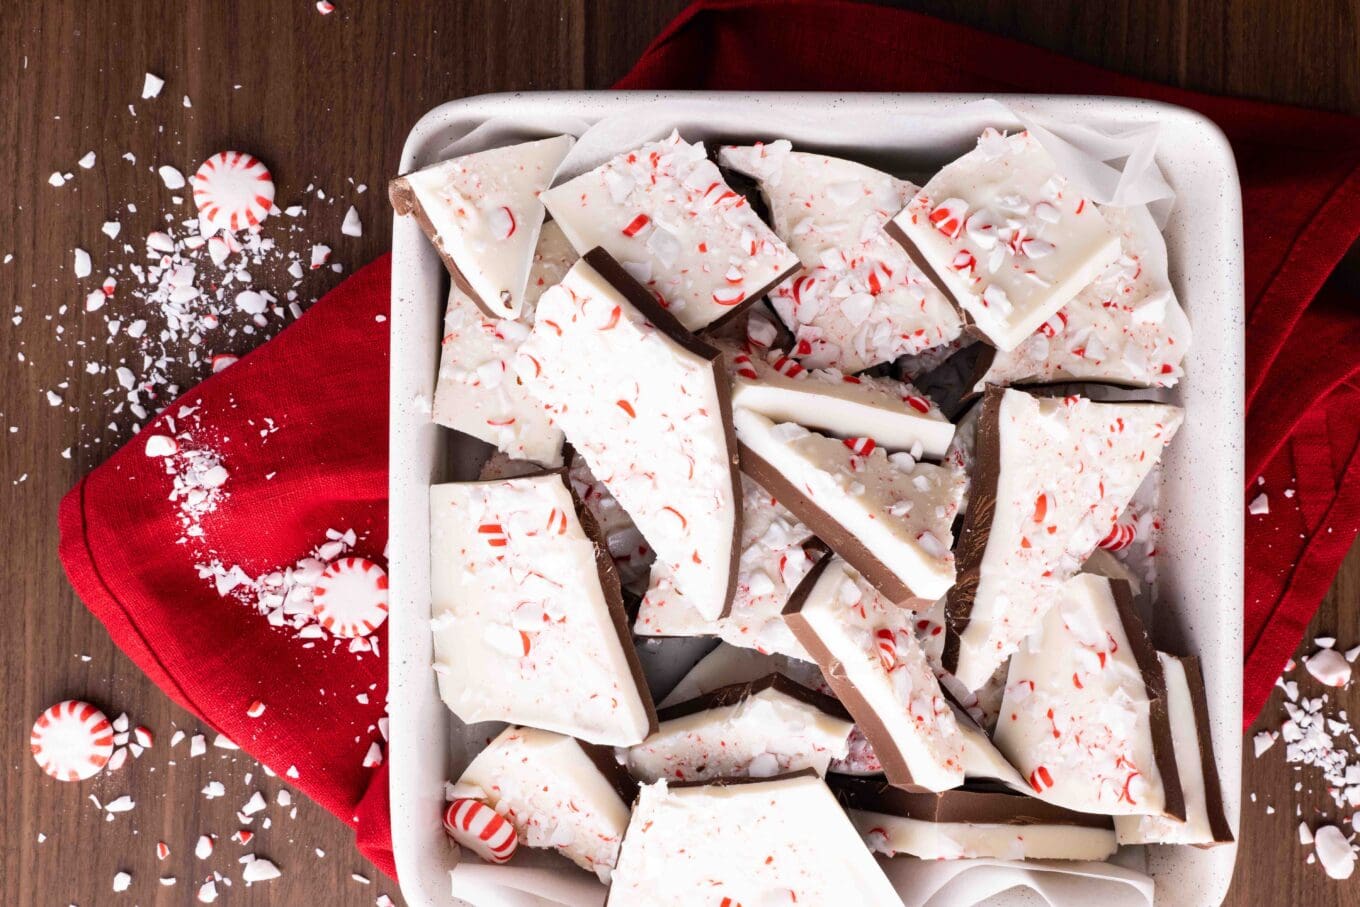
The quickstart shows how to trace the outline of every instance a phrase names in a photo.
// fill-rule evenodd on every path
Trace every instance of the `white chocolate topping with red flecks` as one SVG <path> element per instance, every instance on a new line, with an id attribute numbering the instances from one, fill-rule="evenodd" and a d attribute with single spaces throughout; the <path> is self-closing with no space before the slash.
<path id="1" fill-rule="evenodd" d="M 643 786 L 626 833 L 608 897 L 609 907 L 693 907 L 697 904 L 760 907 L 768 905 L 855 905 L 859 907 L 901 907 L 901 899 L 823 781 L 809 774 L 746 783 L 671 788 L 665 781 Z"/>
<path id="2" fill-rule="evenodd" d="M 554 426 L 538 401 L 524 390 L 513 367 L 514 356 L 521 342 L 528 337 L 537 300 L 546 288 L 559 282 L 577 257 L 558 227 L 550 221 L 542 226 L 518 320 L 490 318 L 454 283 L 451 288 L 444 323 L 441 359 L 432 412 L 434 422 L 486 441 L 513 458 L 554 466 L 561 464 L 562 432 Z"/>
<path id="3" fill-rule="evenodd" d="M 1204 768 L 1201 757 L 1201 730 L 1207 738 L 1210 729 L 1197 729 L 1193 702 L 1184 664 L 1179 658 L 1158 652 L 1165 678 L 1170 727 L 1178 774 L 1186 810 L 1185 822 L 1163 815 L 1118 816 L 1114 821 L 1119 844 L 1212 844 L 1216 841 L 1208 816 Z"/>
<path id="4" fill-rule="evenodd" d="M 952 524 L 957 508 L 949 475 L 943 467 L 913 461 L 908 453 L 887 454 L 868 439 L 837 439 L 818 434 L 792 423 L 777 423 L 738 405 L 734 407 L 734 422 L 739 440 L 797 487 L 812 503 L 849 532 L 917 596 L 934 599 L 945 593 L 955 580 L 954 556 L 951 551 Z"/>
<path id="5" fill-rule="evenodd" d="M 435 234 L 429 238 L 448 256 L 489 311 L 512 318 L 519 316 L 545 211 L 538 195 L 546 189 L 575 140 L 564 135 L 547 139 L 484 151 L 444 161 L 402 177 L 410 188 Z"/>
<path id="6" fill-rule="evenodd" d="M 779 673 L 799 684 L 829 695 L 834 695 L 824 683 L 820 669 L 814 664 L 784 656 L 737 648 L 721 642 L 716 648 L 693 666 L 659 704 L 657 708 L 666 708 L 695 698 L 724 686 L 752 681 L 773 673 Z"/>
<path id="7" fill-rule="evenodd" d="M 884 598 L 857 572 L 837 556 L 828 563 L 807 596 L 799 615 L 836 665 L 835 673 L 854 689 L 862 703 L 843 700 L 881 759 L 887 751 L 900 753 L 916 785 L 938 792 L 956 787 L 964 782 L 964 739 L 957 720 L 913 632 L 913 614 Z"/>
<path id="8" fill-rule="evenodd" d="M 602 482 L 595 478 L 582 457 L 573 455 L 568 466 L 568 476 L 574 492 L 594 518 L 619 573 L 621 585 L 640 594 L 645 590 L 649 572 L 655 558 L 655 554 L 633 522 Z"/>
<path id="9" fill-rule="evenodd" d="M 436 671 L 443 700 L 464 723 L 494 720 L 525 724 L 608 745 L 630 745 L 644 739 L 650 729 L 649 694 L 639 688 L 623 648 L 596 565 L 594 543 L 579 524 L 572 497 L 558 472 L 515 479 L 431 485 L 431 589 Z"/>
<path id="10" fill-rule="evenodd" d="M 667 780 L 689 782 L 718 779 L 763 778 L 808 769 L 825 776 L 829 761 L 846 755 L 852 721 L 835 716 L 771 686 L 732 704 L 661 722 L 656 732 L 627 751 L 628 772 L 641 781 Z"/>
<path id="11" fill-rule="evenodd" d="M 1010 860 L 1105 860 L 1118 849 L 1113 829 L 1057 824 L 1032 824 L 936 822 L 849 808 L 847 814 L 871 851 L 889 857 L 905 854 L 927 860 L 948 860 L 986 858 Z"/>
<path id="12" fill-rule="evenodd" d="M 1182 422 L 1183 414 L 1178 407 L 1149 403 L 1102 403 L 1078 396 L 1042 398 L 1008 388 L 1001 399 L 998 422 L 1000 459 L 994 510 L 968 623 L 962 630 L 956 675 L 965 686 L 976 690 L 1038 625 L 1061 584 L 1078 570 L 1107 534 Z"/>
<path id="13" fill-rule="evenodd" d="M 1108 579 L 1082 573 L 1063 584 L 1041 625 L 1012 658 L 994 741 L 1030 784 L 1032 796 L 1075 811 L 1108 815 L 1161 813 L 1167 800 L 1154 754 L 1148 690 L 1123 623 Z"/>
<path id="14" fill-rule="evenodd" d="M 579 261 L 559 284 L 540 297 L 533 332 L 520 348 L 515 367 L 529 392 L 539 399 L 576 451 L 634 521 L 675 583 L 703 616 L 715 619 L 727 604 L 735 538 L 739 490 L 731 466 L 735 451 L 730 450 L 721 411 L 718 366 L 684 347 L 649 322 L 640 311 L 584 261 Z"/>
<path id="15" fill-rule="evenodd" d="M 617 858 L 620 841 L 629 821 L 630 807 L 575 740 L 552 732 L 513 726 L 505 729 L 473 760 L 449 792 L 453 797 L 470 797 L 487 802 L 512 824 L 522 846 L 554 849 L 580 867 L 596 873 L 606 884 Z"/>
<path id="16" fill-rule="evenodd" d="M 782 611 L 794 589 L 814 562 L 802 549 L 813 533 L 749 477 L 742 476 L 742 548 L 738 566 L 737 584 L 729 615 L 713 620 L 704 618 L 671 579 L 664 565 L 654 567 L 633 628 L 639 636 L 717 636 L 734 646 L 806 660 L 811 658 L 784 623 Z"/>
<path id="17" fill-rule="evenodd" d="M 1078 380 L 1106 381 L 1138 387 L 1167 387 L 1175 384 L 1182 375 L 1180 364 L 1191 344 L 1191 327 L 1169 283 L 1164 239 L 1144 206 L 1131 208 L 1101 207 L 1104 218 L 1121 237 L 1121 254 L 1090 284 L 1013 350 L 997 353 L 989 369 L 975 389 L 981 391 L 985 384 L 1039 383 Z"/>
<path id="18" fill-rule="evenodd" d="M 795 335 L 795 355 L 808 367 L 835 367 L 850 373 L 946 343 L 958 336 L 963 325 L 959 313 L 897 243 L 884 233 L 884 225 L 919 191 L 915 185 L 857 163 L 823 155 L 792 151 L 788 140 L 746 147 L 723 147 L 719 158 L 722 165 L 758 180 L 777 233 L 797 255 L 804 268 L 773 290 L 770 299 L 778 315 Z"/>
<path id="19" fill-rule="evenodd" d="M 989 128 L 980 136 L 976 148 L 941 169 L 893 220 L 944 282 L 978 328 L 999 350 L 1012 350 L 1099 276 L 1120 255 L 1119 235 L 1104 219 L 1096 206 L 1057 170 L 1057 164 L 1039 142 L 1027 132 L 1005 135 Z"/>
<path id="20" fill-rule="evenodd" d="M 730 189 L 700 143 L 690 144 L 673 131 L 669 137 L 620 154 L 601 166 L 542 193 L 543 202 L 581 254 L 601 246 L 647 288 L 687 329 L 696 330 L 726 316 L 799 265 L 797 257 L 756 215 L 744 197 Z"/>
<path id="21" fill-rule="evenodd" d="M 885 377 L 846 375 L 834 369 L 807 369 L 780 351 L 741 350 L 730 345 L 720 344 L 734 387 L 734 401 L 777 422 L 793 422 L 840 437 L 872 437 L 877 445 L 888 450 L 914 451 L 933 459 L 943 456 L 952 438 L 955 428 L 934 403 L 909 384 Z"/>

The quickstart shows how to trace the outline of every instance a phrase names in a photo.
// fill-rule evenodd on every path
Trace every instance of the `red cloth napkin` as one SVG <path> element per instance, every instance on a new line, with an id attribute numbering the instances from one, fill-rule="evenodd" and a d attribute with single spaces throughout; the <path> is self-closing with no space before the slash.
<path id="1" fill-rule="evenodd" d="M 1360 526 L 1360 320 L 1353 297 L 1321 285 L 1360 231 L 1360 120 L 1192 93 L 1123 77 L 1010 41 L 908 12 L 825 0 L 772 2 L 697 2 L 659 37 L 619 87 L 1009 92 L 1038 91 L 1145 96 L 1198 109 L 1220 124 L 1233 142 L 1244 184 L 1249 328 L 1248 492 L 1254 497 L 1259 474 L 1270 497 L 1271 515 L 1248 518 L 1246 720 L 1256 715 Z M 76 591 L 117 642 L 170 696 L 283 776 L 296 765 L 298 787 L 356 829 L 360 851 L 393 875 L 385 768 L 362 768 L 386 699 L 385 658 L 301 646 L 240 603 L 220 597 L 194 570 L 197 548 L 183 544 L 162 464 L 146 457 L 137 439 L 71 490 L 61 506 L 61 557 Z M 186 395 L 180 403 L 197 407 L 231 473 L 226 501 L 203 521 L 206 540 L 227 563 L 238 563 L 253 574 L 294 562 L 316 545 L 327 527 L 360 532 L 359 553 L 380 559 L 386 538 L 387 336 L 389 261 L 384 257 L 357 273 L 271 342 Z M 267 704 L 263 717 L 248 719 L 245 707 L 256 698 Z M 263 440 L 258 431 L 267 416 L 281 428 Z M 162 431 L 163 416 L 145 431 Z"/>
<path id="2" fill-rule="evenodd" d="M 385 627 L 376 635 L 382 657 L 333 649 L 328 639 L 309 649 L 235 598 L 223 597 L 193 567 L 215 557 L 254 576 L 295 563 L 324 541 L 326 529 L 353 530 L 360 536 L 356 553 L 382 563 L 387 531 L 387 434 L 389 257 L 385 256 L 352 276 L 277 337 L 191 391 L 67 494 L 60 507 L 60 556 L 75 590 L 122 648 L 170 697 L 357 830 L 360 850 L 389 875 L 393 875 L 385 764 L 375 769 L 361 765 L 386 710 L 387 672 Z M 146 435 L 165 432 L 172 417 L 180 430 L 197 422 L 193 442 L 219 454 L 229 474 L 218 509 L 202 518 L 203 540 L 180 543 L 184 535 L 163 460 L 145 455 Z M 248 718 L 247 707 L 257 699 L 266 705 L 260 718 Z M 197 407 L 189 418 L 177 417 L 184 407 Z M 279 430 L 261 436 L 271 418 Z"/>

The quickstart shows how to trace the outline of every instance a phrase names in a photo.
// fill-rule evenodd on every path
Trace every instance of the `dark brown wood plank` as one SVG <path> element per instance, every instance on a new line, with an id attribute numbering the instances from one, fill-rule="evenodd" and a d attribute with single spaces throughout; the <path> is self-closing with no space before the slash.
<path id="1" fill-rule="evenodd" d="M 216 751 L 197 761 L 167 747 L 174 727 L 197 728 L 121 655 L 71 593 L 56 561 L 55 508 L 63 492 L 127 438 L 130 420 L 114 415 L 107 377 L 85 376 L 71 344 L 55 335 L 56 324 L 86 337 L 103 323 L 80 312 L 89 284 L 71 276 L 71 249 L 79 244 L 99 258 L 111 247 L 98 228 L 111 211 L 135 201 L 139 214 L 121 213 L 125 236 L 139 243 L 170 196 L 146 165 L 168 161 L 187 171 L 206 155 L 226 147 L 245 147 L 266 156 L 285 199 L 314 181 L 343 200 L 313 214 L 338 221 L 352 199 L 362 213 L 365 235 L 332 243 L 349 269 L 386 250 L 391 224 L 381 192 L 353 197 L 346 179 L 379 188 L 393 172 L 406 131 L 428 108 L 451 98 L 492 91 L 605 87 L 622 73 L 683 2 L 504 0 L 395 4 L 337 0 L 337 13 L 322 19 L 310 2 L 130 0 L 13 0 L 0 20 L 0 211 L 0 256 L 15 255 L 0 271 L 0 509 L 13 528 L 0 564 L 10 620 L 0 638 L 0 709 L 11 725 L 2 742 L 0 889 L 10 903 L 185 904 L 210 869 L 238 878 L 235 812 L 255 787 L 273 797 L 283 785 L 261 778 L 244 756 Z M 907 5 L 1133 74 L 1195 88 L 1360 112 L 1360 60 L 1356 0 L 1112 0 L 1108 3 L 915 0 Z M 1247 756 L 1245 790 L 1260 802 L 1245 802 L 1238 876 L 1228 904 L 1342 905 L 1347 891 L 1304 862 L 1293 804 L 1303 802 L 1305 818 L 1335 814 L 1316 779 L 1283 766 L 1277 749 L 1258 761 Z M 271 805 L 272 829 L 260 830 L 254 848 L 283 866 L 285 878 L 247 891 L 238 883 L 221 896 L 226 904 L 371 904 L 379 892 L 397 893 L 355 854 L 348 829 L 299 797 L 297 819 Z M 42 776 L 26 752 L 27 723 L 50 702 L 73 694 L 124 711 L 159 734 L 154 750 L 116 775 L 80 785 L 61 785 Z M 1314 632 L 1360 642 L 1360 554 L 1353 553 L 1314 623 Z M 128 792 L 138 807 L 107 824 L 84 797 L 92 791 L 105 800 Z M 66 378 L 78 413 L 48 406 L 43 392 Z M 140 102 L 141 77 L 148 69 L 168 79 L 160 100 Z M 194 839 L 202 832 L 221 836 L 209 861 L 192 858 Z M 109 885 L 119 868 L 133 872 L 133 890 L 116 900 Z M 198 791 L 212 779 L 227 781 L 229 797 L 207 802 Z M 76 185 L 53 190 L 46 176 L 57 169 L 77 172 Z M 90 348 L 110 363 L 132 351 L 124 342 Z M 314 297 L 342 276 L 319 271 L 305 286 Z M 91 148 L 99 155 L 94 171 L 78 171 L 73 162 Z M 170 843 L 172 856 L 159 864 L 152 853 L 157 839 Z M 184 387 L 203 377 L 202 368 L 176 375 Z M 1360 695 L 1343 694 L 1353 714 L 1360 714 Z M 172 889 L 155 883 L 160 874 L 178 878 Z M 381 884 L 361 885 L 350 873 L 360 872 Z M 126 150 L 137 155 L 136 168 L 119 159 Z M 1277 724 L 1278 703 L 1265 713 Z"/>

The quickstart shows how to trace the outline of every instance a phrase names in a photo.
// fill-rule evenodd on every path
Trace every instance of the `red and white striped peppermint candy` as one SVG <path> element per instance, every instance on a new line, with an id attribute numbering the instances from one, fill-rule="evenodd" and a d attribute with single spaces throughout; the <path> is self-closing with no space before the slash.
<path id="1" fill-rule="evenodd" d="M 210 157 L 198 169 L 192 178 L 193 191 L 201 222 L 205 223 L 214 231 L 234 231 L 256 226 L 269 215 L 276 193 L 271 175 L 262 162 L 248 153 L 236 151 L 224 151 Z"/>
<path id="2" fill-rule="evenodd" d="M 30 746 L 35 760 L 46 773 L 60 781 L 75 781 L 87 779 L 97 774 L 104 768 L 113 752 L 113 729 L 107 717 L 96 706 L 77 700 L 66 700 L 52 706 L 39 716 L 31 729 Z"/>
<path id="3" fill-rule="evenodd" d="M 388 606 L 388 579 L 384 570 L 370 561 L 357 557 L 344 557 L 336 560 L 327 565 L 313 590 L 313 613 L 319 623 L 335 636 L 348 637 L 365 637 L 378 628 L 387 618 Z"/>
<path id="4" fill-rule="evenodd" d="M 460 846 L 468 848 L 485 861 L 500 864 L 508 862 L 514 854 L 519 843 L 513 825 L 485 802 L 469 798 L 460 798 L 452 801 L 445 810 L 443 824 L 446 831 Z"/>
<path id="5" fill-rule="evenodd" d="M 847 438 L 842 441 L 843 445 L 852 451 L 857 456 L 867 457 L 871 455 L 876 448 L 876 443 L 873 438 L 863 437 Z"/>
<path id="6" fill-rule="evenodd" d="M 1099 548 L 1110 551 L 1119 551 L 1132 544 L 1136 536 L 1136 528 L 1129 524 L 1116 523 L 1104 539 L 1100 541 Z"/>

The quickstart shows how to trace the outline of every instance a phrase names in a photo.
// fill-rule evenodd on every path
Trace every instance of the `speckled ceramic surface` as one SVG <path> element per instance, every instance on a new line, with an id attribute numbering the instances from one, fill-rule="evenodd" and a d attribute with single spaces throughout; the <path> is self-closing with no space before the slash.
<path id="1" fill-rule="evenodd" d="M 1240 192 L 1234 160 L 1225 138 L 1210 122 L 1187 110 L 1149 102 L 1095 97 L 1007 96 L 999 98 L 1020 114 L 1055 123 L 1082 123 L 1110 132 L 1157 124 L 1157 161 L 1177 196 L 1165 233 L 1173 285 L 1192 322 L 1195 343 L 1185 362 L 1186 378 L 1167 399 L 1186 407 L 1187 421 L 1165 456 L 1163 498 L 1166 526 L 1160 547 L 1159 599 L 1150 629 L 1159 648 L 1201 656 L 1213 723 L 1213 737 L 1229 820 L 1236 830 L 1240 808 L 1243 518 L 1244 316 Z M 411 905 L 453 905 L 449 874 L 457 858 L 440 825 L 444 782 L 468 762 L 471 746 L 462 742 L 491 736 L 460 727 L 439 700 L 435 684 L 429 617 L 428 485 L 469 476 L 452 433 L 429 420 L 448 279 L 437 255 L 410 217 L 394 223 L 391 343 L 390 504 L 390 761 L 394 848 L 404 896 Z M 868 94 L 544 93 L 480 96 L 444 104 L 428 113 L 410 132 L 399 167 L 403 173 L 436 161 L 448 144 L 493 119 L 507 128 L 483 130 L 487 147 L 570 128 L 641 105 L 716 103 L 722 115 L 673 124 L 688 138 L 733 142 L 776 138 L 856 159 L 907 177 L 921 176 L 965 150 L 983 127 L 1017 125 L 972 117 L 959 108 L 973 96 Z M 1147 847 L 1145 865 L 1156 881 L 1156 904 L 1161 905 L 1219 904 L 1231 878 L 1236 847 Z M 954 140 L 925 142 L 902 124 L 902 117 L 947 115 Z M 547 900 L 477 898 L 479 904 L 545 904 Z M 1119 862 L 1142 866 L 1142 848 L 1125 848 Z M 582 887 L 580 904 L 598 904 L 600 888 Z M 1011 904 L 1043 901 L 1015 892 Z"/>

